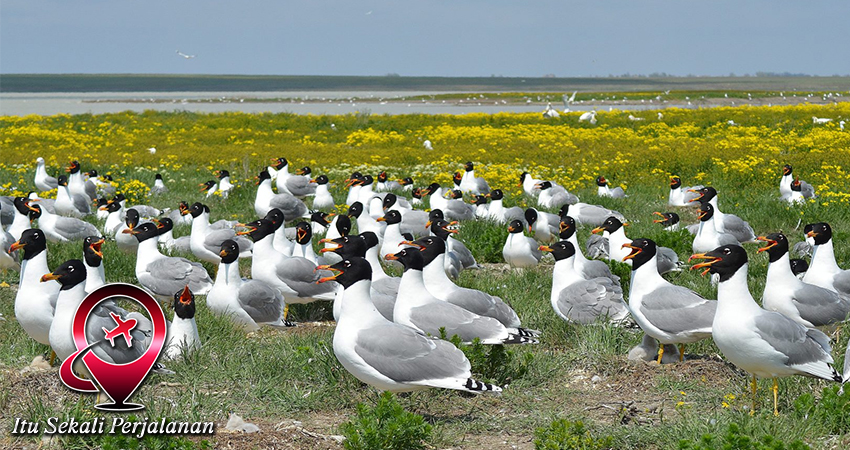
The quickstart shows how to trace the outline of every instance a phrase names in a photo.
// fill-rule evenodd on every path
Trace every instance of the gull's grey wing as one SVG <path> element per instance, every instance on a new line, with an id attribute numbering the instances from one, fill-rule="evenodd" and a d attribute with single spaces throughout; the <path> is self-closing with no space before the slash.
<path id="1" fill-rule="evenodd" d="M 725 232 L 733 235 L 740 243 L 752 241 L 756 238 L 753 228 L 749 224 L 739 217 L 733 214 L 724 214 L 723 220 L 724 230 Z"/>
<path id="2" fill-rule="evenodd" d="M 754 318 L 757 334 L 777 351 L 785 356 L 785 364 L 789 366 L 795 366 L 818 362 L 832 363 L 833 359 L 830 355 L 831 349 L 829 338 L 820 331 L 815 329 L 809 329 L 776 312 L 764 311 Z"/>
<path id="3" fill-rule="evenodd" d="M 428 212 L 416 210 L 412 210 L 404 213 L 400 227 L 402 233 L 409 233 L 415 236 L 423 236 L 426 231 L 426 224 L 428 221 Z"/>
<path id="4" fill-rule="evenodd" d="M 792 301 L 799 312 L 802 318 L 816 326 L 821 326 L 845 320 L 850 312 L 850 298 L 841 295 L 833 291 L 809 284 L 804 284 L 802 288 L 797 290 L 793 294 Z"/>
<path id="5" fill-rule="evenodd" d="M 799 256 L 811 256 L 812 254 L 813 248 L 810 244 L 805 241 L 802 241 L 795 244 L 792 248 L 792 253 L 793 253 Z"/>
<path id="6" fill-rule="evenodd" d="M 615 188 L 610 190 L 611 196 L 614 198 L 625 198 L 625 193 L 622 187 L 617 187 Z"/>
<path id="7" fill-rule="evenodd" d="M 302 176 L 292 176 L 286 180 L 286 187 L 295 197 L 304 197 L 310 195 L 315 195 L 317 186 L 317 184 L 309 182 L 310 180 Z"/>
<path id="8" fill-rule="evenodd" d="M 529 247 L 530 245 L 532 255 L 538 262 L 542 259 L 543 255 L 543 252 L 539 249 L 539 245 L 538 244 L 533 238 L 527 237 L 526 238 L 529 242 Z"/>
<path id="9" fill-rule="evenodd" d="M 0 196 L 0 224 L 5 225 L 3 226 L 9 225 L 14 221 L 14 217 L 16 213 L 16 210 L 14 206 L 14 198 L 7 196 Z"/>
<path id="10" fill-rule="evenodd" d="M 460 272 L 464 268 L 459 258 L 455 253 L 447 252 L 445 255 L 445 260 L 444 269 L 449 277 L 453 279 L 457 278 Z"/>
<path id="11" fill-rule="evenodd" d="M 284 301 L 283 297 L 278 290 L 261 281 L 255 280 L 246 280 L 239 289 L 238 300 L 242 307 L 255 322 L 260 323 L 273 323 L 279 321 L 281 317 L 283 309 Z"/>
<path id="12" fill-rule="evenodd" d="M 252 250 L 253 245 L 253 241 L 242 236 L 237 236 L 235 230 L 227 228 L 215 230 L 210 230 L 205 237 L 203 244 L 204 247 L 215 254 L 219 254 L 221 250 L 221 244 L 228 239 L 236 241 L 239 247 L 240 254 Z"/>
<path id="13" fill-rule="evenodd" d="M 585 262 L 581 273 L 583 278 L 588 279 L 601 278 L 599 277 L 611 279 L 614 282 L 619 283 L 620 279 L 618 276 L 613 274 L 607 264 L 601 261 L 595 260 L 590 260 Z"/>
<path id="14" fill-rule="evenodd" d="M 102 359 L 119 364 L 124 364 L 134 361 L 143 355 L 149 346 L 153 329 L 149 319 L 137 313 L 132 314 L 110 302 L 100 304 L 93 309 L 86 322 L 86 334 L 89 342 L 103 341 L 93 347 L 92 351 Z M 105 330 L 113 330 L 117 325 L 116 321 L 111 317 L 110 313 L 115 313 L 125 321 L 131 318 L 138 320 L 142 319 L 130 333 L 132 347 L 128 347 L 124 337 L 120 336 L 114 339 L 114 348 L 109 341 L 105 340 Z"/>
<path id="15" fill-rule="evenodd" d="M 395 302 L 397 297 L 400 278 L 392 277 L 383 278 L 373 281 L 371 287 L 372 300 L 377 310 L 388 320 L 392 321 L 393 317 Z"/>
<path id="16" fill-rule="evenodd" d="M 457 334 L 463 342 L 470 342 L 477 337 L 482 340 L 491 339 L 498 339 L 505 329 L 503 325 L 495 319 L 474 314 L 465 309 L 446 302 L 439 301 L 434 303 L 412 308 L 410 312 L 410 320 L 417 328 L 434 337 L 440 337 L 440 328 L 444 328 L 447 339 Z"/>
<path id="17" fill-rule="evenodd" d="M 840 293 L 844 295 L 850 295 L 850 270 L 843 270 L 835 275 L 833 279 L 833 287 Z"/>
<path id="18" fill-rule="evenodd" d="M 505 222 L 509 223 L 514 220 L 520 220 L 524 226 L 527 226 L 526 219 L 525 220 L 524 210 L 519 207 L 515 206 L 513 207 L 505 208 L 504 213 Z"/>
<path id="19" fill-rule="evenodd" d="M 460 241 L 451 237 L 451 250 L 457 257 L 462 265 L 463 269 L 472 268 L 477 268 L 478 266 L 476 261 L 470 250 Z M 536 244 L 534 248 L 537 248 Z"/>
<path id="20" fill-rule="evenodd" d="M 292 195 L 284 193 L 280 193 L 273 196 L 270 202 L 270 207 L 280 209 L 284 214 L 285 220 L 290 221 L 304 216 L 307 212 L 307 207 L 302 201 Z"/>
<path id="21" fill-rule="evenodd" d="M 602 225 L 608 217 L 614 216 L 623 221 L 622 214 L 597 205 L 583 204 L 575 212 L 571 207 L 569 216 L 570 215 L 579 223 L 596 226 Z"/>
<path id="22" fill-rule="evenodd" d="M 468 310 L 478 315 L 482 316 L 491 317 L 499 321 L 507 327 L 515 328 L 520 326 L 520 321 L 515 311 L 500 298 L 478 290 L 463 288 L 459 288 L 442 298 L 455 305 Z"/>
<path id="23" fill-rule="evenodd" d="M 146 272 L 139 277 L 139 282 L 156 294 L 169 297 L 179 290 L 188 285 L 192 292 L 197 293 L 208 291 L 213 283 L 206 271 L 200 263 L 192 262 L 182 257 L 168 257 L 153 261 L 146 268 Z"/>
<path id="24" fill-rule="evenodd" d="M 429 339 L 411 328 L 393 323 L 386 323 L 360 331 L 355 339 L 355 352 L 373 369 L 394 381 L 403 383 L 452 378 L 467 378 L 471 375 L 470 370 L 471 366 L 463 353 L 448 341 Z"/>
<path id="25" fill-rule="evenodd" d="M 138 212 L 141 217 L 156 217 L 160 215 L 161 211 L 154 207 L 147 205 L 135 205 L 127 209 L 134 209 Z M 174 220 L 176 225 L 178 223 L 175 218 Z"/>
<path id="26" fill-rule="evenodd" d="M 592 280 L 583 280 L 570 285 L 563 289 L 559 294 L 557 305 L 561 314 L 576 323 L 587 324 L 595 322 L 598 318 L 607 316 L 612 319 L 622 319 L 628 313 L 623 298 L 622 288 L 607 278 L 597 278 Z"/>
<path id="27" fill-rule="evenodd" d="M 676 334 L 686 332 L 699 332 L 710 333 L 718 301 L 707 300 L 690 290 L 680 286 L 668 285 L 654 290 L 644 296 L 640 309 L 644 316 L 655 326 L 663 331 Z"/>
<path id="28" fill-rule="evenodd" d="M 737 237 L 733 234 L 729 233 L 718 233 L 718 238 L 721 245 L 738 245 L 740 242 Z"/>
<path id="29" fill-rule="evenodd" d="M 815 194 L 813 186 L 806 182 L 801 180 L 801 192 L 804 198 L 814 198 Z"/>
<path id="30" fill-rule="evenodd" d="M 477 191 L 483 193 L 489 193 L 491 190 L 488 183 L 487 182 L 483 177 L 476 177 L 475 180 Z"/>
<path id="31" fill-rule="evenodd" d="M 610 252 L 608 239 L 600 235 L 595 234 L 591 234 L 586 242 L 586 251 L 589 258 L 609 258 Z"/>
<path id="32" fill-rule="evenodd" d="M 89 198 L 89 201 L 94 200 L 97 198 L 97 188 L 95 184 L 91 181 L 90 180 L 86 180 L 84 184 L 84 190 L 86 194 Z"/>
<path id="33" fill-rule="evenodd" d="M 331 276 L 330 271 L 316 271 L 316 265 L 310 261 L 302 257 L 287 257 L 284 263 L 276 266 L 276 273 L 279 279 L 293 290 L 298 293 L 299 297 L 331 300 L 334 298 L 335 288 L 331 283 L 317 283 L 318 279 L 324 276 Z"/>
<path id="34" fill-rule="evenodd" d="M 56 218 L 55 227 L 57 232 L 69 240 L 81 240 L 88 236 L 100 236 L 100 234 L 96 227 L 92 224 L 76 218 L 59 216 Z"/>
<path id="35" fill-rule="evenodd" d="M 471 220 L 475 218 L 474 210 L 470 205 L 458 200 L 449 200 L 444 211 L 446 217 L 453 220 Z"/>
<path id="36" fill-rule="evenodd" d="M 686 226 L 686 230 L 691 234 L 695 235 L 698 233 L 699 227 L 699 223 L 695 223 L 697 224 L 694 224 Z"/>
<path id="37" fill-rule="evenodd" d="M 662 274 L 675 270 L 679 267 L 679 258 L 675 251 L 670 248 L 664 247 L 658 247 L 657 250 L 656 261 L 657 259 L 658 272 Z"/>
<path id="38" fill-rule="evenodd" d="M 72 201 L 75 209 L 84 215 L 91 214 L 91 206 L 90 201 L 85 195 L 77 194 L 72 194 Z"/>
<path id="39" fill-rule="evenodd" d="M 551 195 L 551 203 L 553 207 L 559 207 L 559 205 L 570 204 L 576 204 L 579 200 L 577 196 L 562 188 L 561 188 L 556 192 Z"/>

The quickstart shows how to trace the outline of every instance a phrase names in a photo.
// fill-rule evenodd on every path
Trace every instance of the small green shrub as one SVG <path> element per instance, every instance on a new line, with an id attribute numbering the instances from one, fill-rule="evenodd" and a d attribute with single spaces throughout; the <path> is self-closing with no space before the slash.
<path id="1" fill-rule="evenodd" d="M 847 434 L 850 430 L 850 389 L 839 396 L 839 386 L 829 386 L 823 389 L 820 401 L 817 401 L 815 397 L 811 394 L 803 394 L 794 402 L 794 409 L 797 415 L 802 419 L 813 421 L 823 425 L 834 434 L 841 435 Z"/>
<path id="2" fill-rule="evenodd" d="M 521 378 L 528 372 L 534 357 L 532 353 L 524 353 L 519 359 L 513 350 L 509 350 L 503 345 L 487 345 L 481 344 L 480 339 L 476 338 L 470 345 L 463 344 L 459 336 L 455 335 L 448 340 L 464 352 L 471 364 L 471 369 L 473 376 L 488 382 L 500 385 L 510 384 L 514 380 Z M 442 327 L 440 331 L 441 339 L 446 339 L 445 331 Z"/>
<path id="3" fill-rule="evenodd" d="M 423 449 L 432 432 L 432 426 L 426 423 L 422 416 L 405 411 L 390 392 L 384 392 L 380 397 L 375 407 L 369 407 L 361 403 L 357 405 L 357 413 L 354 419 L 341 425 L 341 432 L 345 436 L 344 447 L 349 450 L 392 450 Z"/>
<path id="4" fill-rule="evenodd" d="M 611 436 L 606 436 L 599 438 L 593 437 L 581 421 L 569 421 L 565 419 L 556 419 L 547 427 L 540 427 L 535 430 L 535 437 L 534 444 L 536 449 L 541 450 L 594 450 L 611 448 L 613 440 Z"/>
<path id="5" fill-rule="evenodd" d="M 757 450 L 798 450 L 809 449 L 810 447 L 801 441 L 796 440 L 787 445 L 783 442 L 770 435 L 765 435 L 758 439 L 743 434 L 738 424 L 733 423 L 729 425 L 726 433 L 719 438 L 709 433 L 702 436 L 699 441 L 695 442 L 688 440 L 681 440 L 679 443 L 679 450 L 712 450 L 716 449 Z"/>

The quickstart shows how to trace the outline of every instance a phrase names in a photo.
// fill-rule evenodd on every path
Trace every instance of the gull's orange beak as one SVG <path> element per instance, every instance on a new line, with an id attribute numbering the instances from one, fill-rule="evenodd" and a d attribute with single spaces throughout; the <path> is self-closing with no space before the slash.
<path id="1" fill-rule="evenodd" d="M 297 231 L 296 229 L 296 236 L 298 240 L 299 240 L 303 239 L 306 235 L 306 231 L 302 229 L 298 229 Z"/>
<path id="2" fill-rule="evenodd" d="M 389 253 L 384 256 L 385 261 L 386 260 L 398 260 L 399 258 L 394 254 Z"/>
<path id="3" fill-rule="evenodd" d="M 817 236 L 819 234 L 813 231 L 809 231 L 806 235 L 808 237 L 813 238 Z"/>
<path id="4" fill-rule="evenodd" d="M 384 217 L 380 217 L 376 219 L 374 219 L 378 222 L 386 222 L 386 219 Z"/>
<path id="5" fill-rule="evenodd" d="M 236 227 L 242 227 L 247 229 L 245 230 L 237 232 L 236 231 L 236 235 L 247 235 L 257 230 L 257 228 L 252 226 L 246 225 L 248 224 L 237 223 Z"/>
<path id="6" fill-rule="evenodd" d="M 90 244 L 90 247 L 95 254 L 99 256 L 97 257 L 103 258 L 102 250 L 102 246 L 105 241 L 105 240 L 101 238 L 101 239 L 97 241 Z"/>
<path id="7" fill-rule="evenodd" d="M 220 257 L 226 257 L 229 253 L 227 249 L 222 249 L 219 254 Z"/>
<path id="8" fill-rule="evenodd" d="M 708 213 L 705 211 L 699 210 L 701 211 L 698 214 L 698 219 L 700 220 Z"/>
<path id="9" fill-rule="evenodd" d="M 132 228 L 132 227 L 128 227 L 122 231 L 122 234 L 136 234 L 139 233 Z"/>
<path id="10" fill-rule="evenodd" d="M 52 280 L 58 280 L 61 276 L 53 274 L 54 273 L 50 273 L 43 275 L 39 281 L 44 282 Z"/>
<path id="11" fill-rule="evenodd" d="M 303 169 L 297 169 L 296 172 L 297 175 L 303 175 L 305 173 Z"/>
<path id="12" fill-rule="evenodd" d="M 709 272 L 711 265 L 721 260 L 721 258 L 709 256 L 704 253 L 695 254 L 688 258 L 688 262 L 695 259 L 708 260 L 707 262 L 701 263 L 696 264 L 689 269 L 691 270 L 705 268 L 705 270 L 700 274 L 704 276 L 704 275 Z"/>
<path id="13" fill-rule="evenodd" d="M 322 270 L 327 270 L 332 271 L 333 275 L 329 277 L 323 277 L 319 279 L 316 283 L 318 284 L 334 280 L 344 272 L 333 268 L 329 265 L 320 265 L 316 267 L 315 271 Z"/>
<path id="14" fill-rule="evenodd" d="M 192 299 L 192 294 L 190 290 L 188 285 L 186 285 L 183 290 L 179 298 L 179 302 L 182 304 L 187 305 L 191 303 Z"/>
<path id="15" fill-rule="evenodd" d="M 699 193 L 699 197 L 689 200 L 689 202 L 693 202 L 698 201 L 702 198 L 703 198 L 704 195 L 705 194 L 700 191 L 695 189 L 689 189 L 688 192 L 697 193 Z"/>
<path id="16" fill-rule="evenodd" d="M 629 243 L 628 243 L 621 245 L 621 248 L 630 248 L 631 250 L 630 254 L 625 256 L 622 261 L 626 261 L 635 257 L 644 250 L 641 249 L 641 248 L 634 246 Z"/>
<path id="17" fill-rule="evenodd" d="M 661 219 L 655 219 L 654 218 L 653 223 L 662 223 L 666 221 L 668 219 L 660 212 L 655 211 L 657 212 L 652 213 L 661 217 Z"/>
<path id="18" fill-rule="evenodd" d="M 510 225 L 509 224 L 508 231 L 512 233 L 513 232 L 517 231 L 518 230 L 514 227 Z"/>
<path id="19" fill-rule="evenodd" d="M 601 227 L 596 227 L 591 231 L 593 235 L 594 234 L 600 233 L 605 231 L 605 229 Z"/>
<path id="20" fill-rule="evenodd" d="M 564 232 L 568 230 L 569 230 L 570 226 L 568 223 L 564 222 L 559 222 L 559 232 Z"/>
<path id="21" fill-rule="evenodd" d="M 755 240 L 767 242 L 769 244 L 764 247 L 760 247 L 757 251 L 757 253 L 760 253 L 768 250 L 776 245 L 777 245 L 777 241 L 771 240 L 764 236 L 758 236 Z"/>
<path id="22" fill-rule="evenodd" d="M 407 240 L 403 241 L 402 240 L 401 244 L 407 245 L 420 249 L 420 251 L 424 251 L 425 248 L 426 247 L 411 241 L 405 241 Z"/>
<path id="23" fill-rule="evenodd" d="M 542 187 L 542 183 L 536 183 L 534 186 L 534 188 L 540 188 Z M 520 182 L 520 186 L 522 185 Z"/>
<path id="24" fill-rule="evenodd" d="M 542 251 L 548 252 L 552 252 L 554 250 L 550 247 L 545 245 L 541 245 L 540 247 L 539 245 L 539 250 Z"/>
<path id="25" fill-rule="evenodd" d="M 20 249 L 24 247 L 25 247 L 26 244 L 25 244 L 20 243 L 20 241 L 16 241 L 11 245 L 9 250 L 10 252 L 19 250 Z"/>
<path id="26" fill-rule="evenodd" d="M 528 226 L 528 231 L 529 233 L 533 233 L 534 232 L 533 230 L 533 226 L 531 225 Z"/>
<path id="27" fill-rule="evenodd" d="M 427 229 L 431 227 L 432 222 L 429 219 L 426 223 L 425 228 Z"/>

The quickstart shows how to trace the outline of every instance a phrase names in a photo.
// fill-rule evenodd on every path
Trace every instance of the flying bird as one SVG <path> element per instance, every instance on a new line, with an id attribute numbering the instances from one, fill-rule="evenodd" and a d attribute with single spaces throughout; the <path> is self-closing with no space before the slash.
<path id="1" fill-rule="evenodd" d="M 185 54 L 178 50 L 175 52 L 180 56 L 186 59 L 191 59 L 196 57 L 196 55 L 191 55 Z"/>

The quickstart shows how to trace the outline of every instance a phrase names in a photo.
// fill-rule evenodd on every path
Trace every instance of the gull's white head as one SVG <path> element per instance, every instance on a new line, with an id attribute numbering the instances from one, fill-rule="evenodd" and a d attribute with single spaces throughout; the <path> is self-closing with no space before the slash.
<path id="1" fill-rule="evenodd" d="M 37 161 L 38 164 L 44 164 L 45 161 L 44 160 L 42 157 L 38 157 L 36 161 Z"/>

